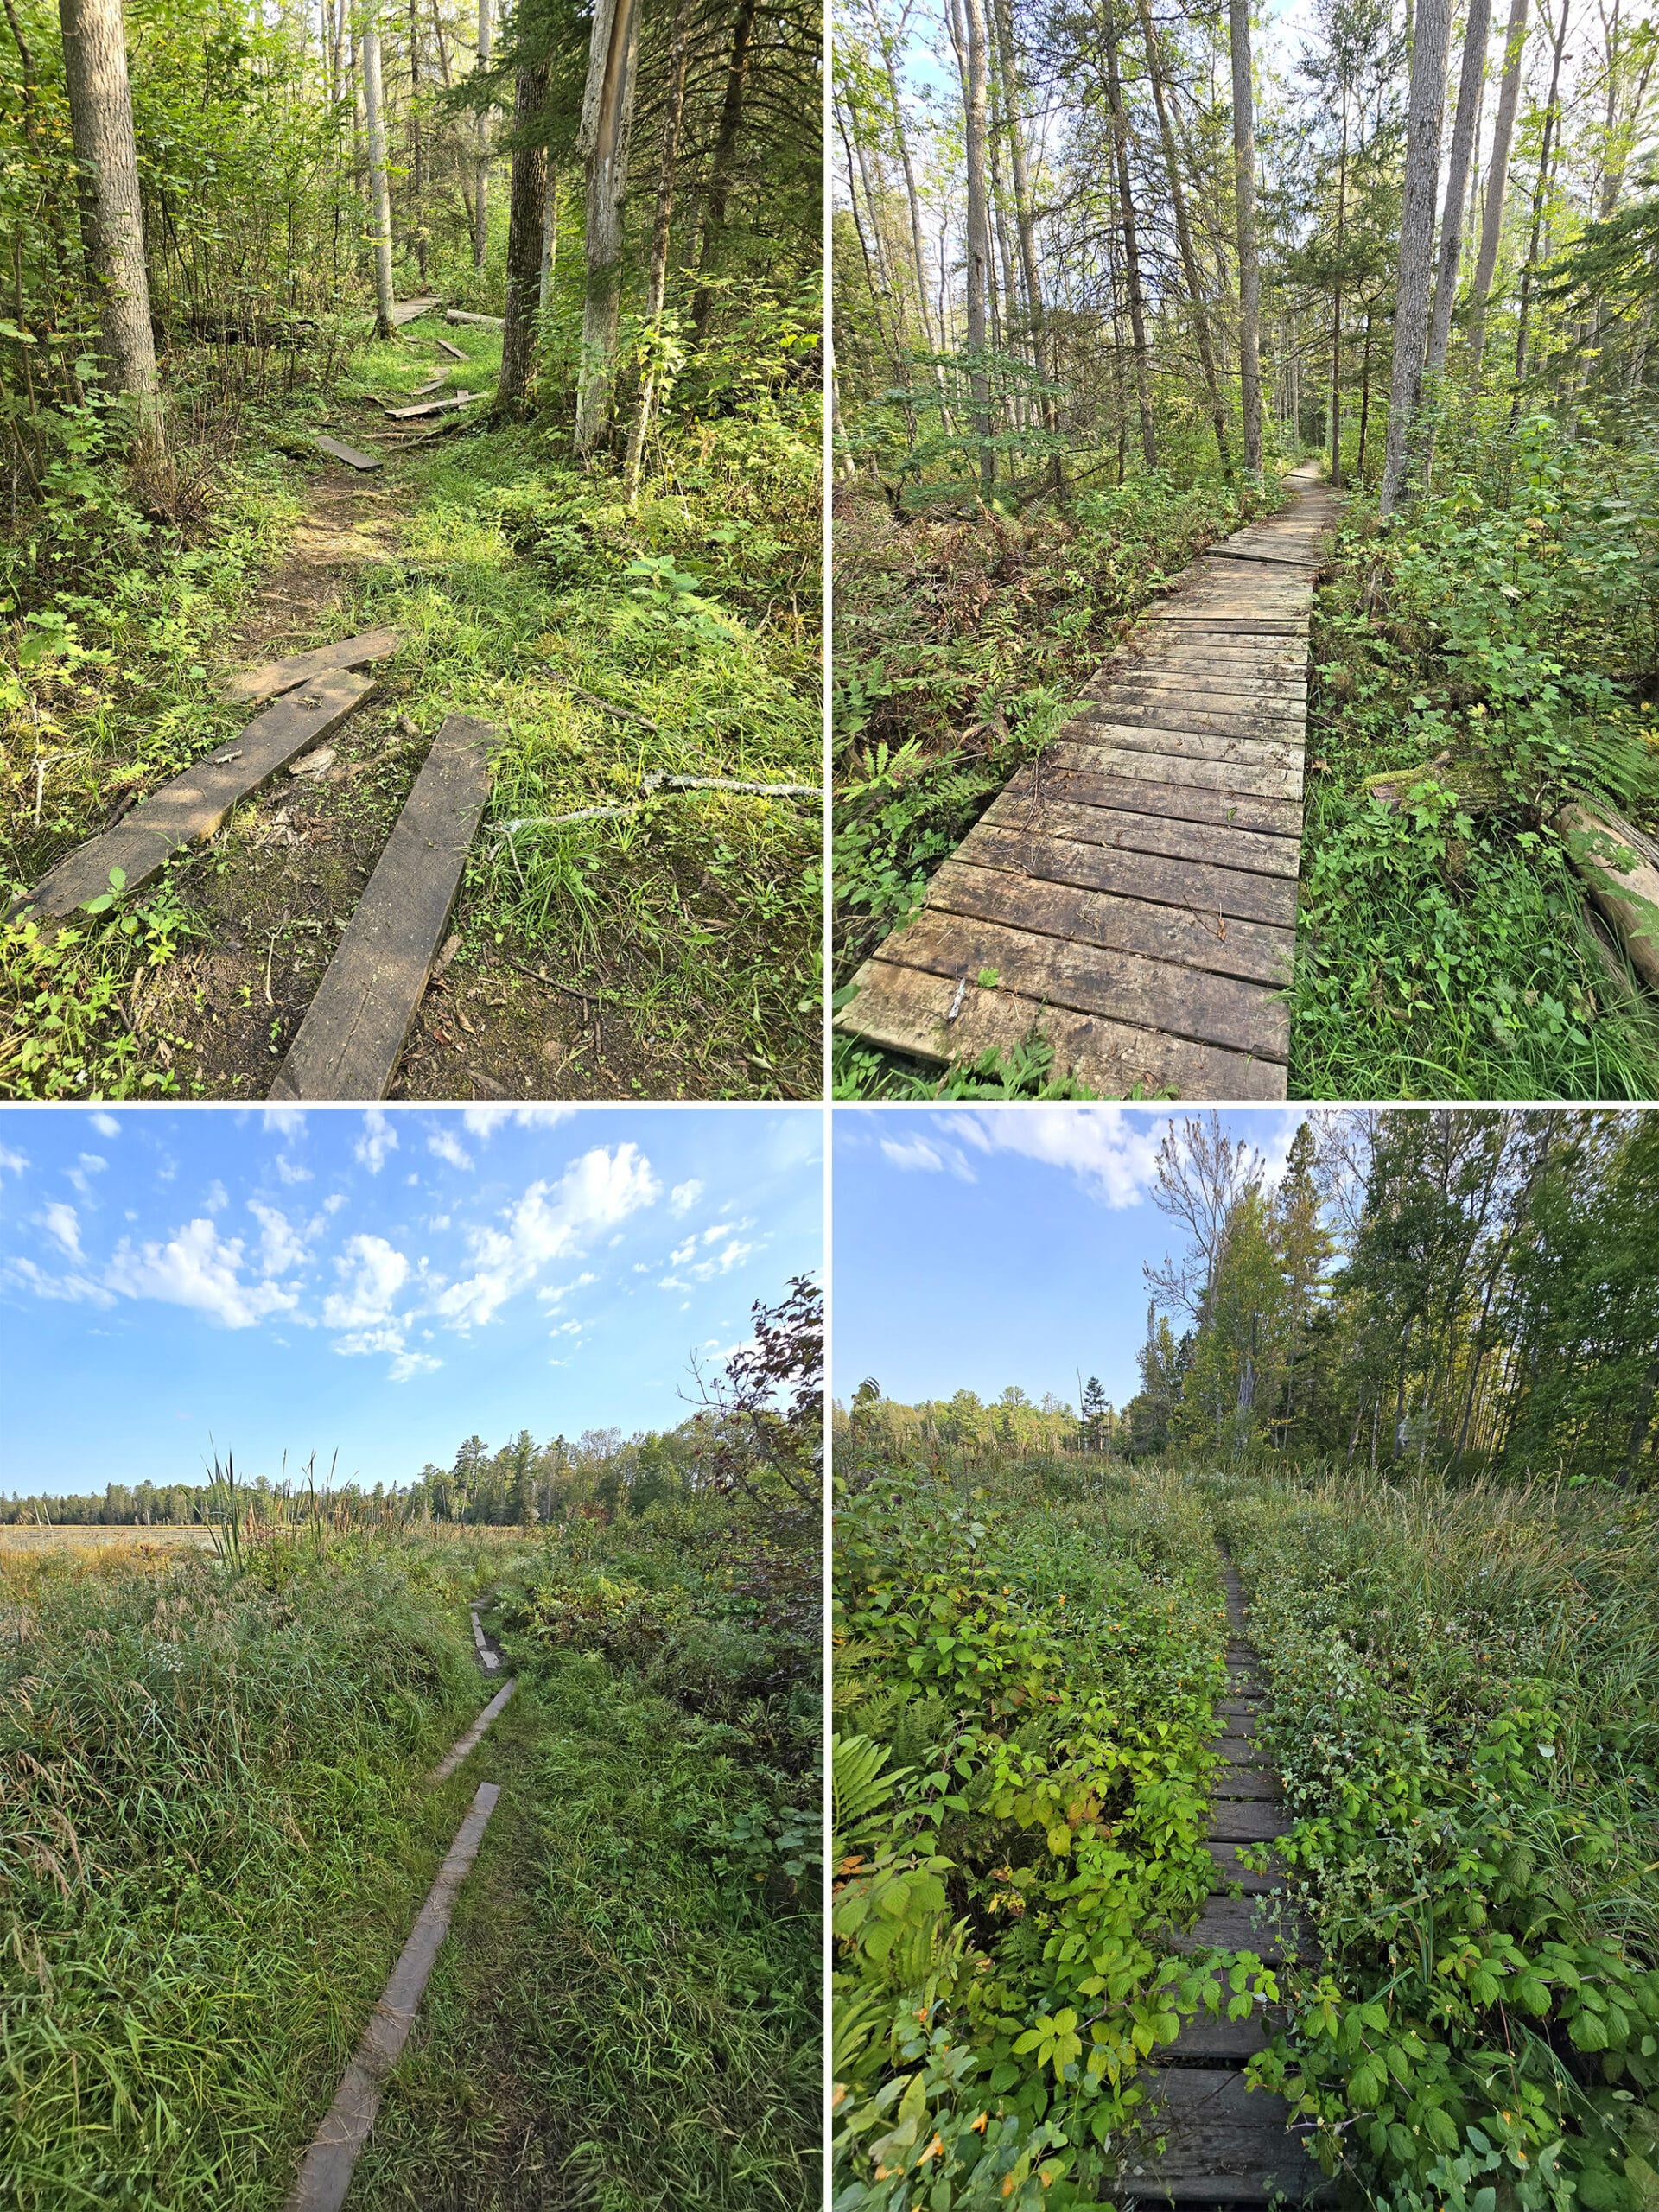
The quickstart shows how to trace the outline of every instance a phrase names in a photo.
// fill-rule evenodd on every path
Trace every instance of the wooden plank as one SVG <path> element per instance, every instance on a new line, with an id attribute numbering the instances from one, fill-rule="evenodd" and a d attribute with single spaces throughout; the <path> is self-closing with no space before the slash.
<path id="1" fill-rule="evenodd" d="M 1276 1777 L 1268 1772 L 1247 1766 L 1230 1764 L 1222 1768 L 1210 1787 L 1212 1802 L 1252 1801 L 1275 1803 L 1282 1803 L 1282 1788 Z"/>
<path id="2" fill-rule="evenodd" d="M 435 296 L 395 304 L 391 310 L 391 319 L 394 327 L 399 328 L 425 315 L 440 304 L 439 299 Z"/>
<path id="3" fill-rule="evenodd" d="M 440 731 L 270 1091 L 273 1098 L 382 1098 L 389 1090 L 449 918 L 462 871 L 488 792 L 487 754 L 497 733 L 482 721 L 451 715 Z"/>
<path id="4" fill-rule="evenodd" d="M 1224 1988 L 1223 2008 L 1217 2014 L 1200 2013 L 1185 2022 L 1174 2042 L 1159 2047 L 1157 2059 L 1192 2063 L 1207 2061 L 1217 2064 L 1230 2061 L 1241 2064 L 1264 2048 L 1282 2024 L 1282 2013 L 1258 2005 L 1244 2020 L 1234 2021 L 1226 2016 L 1225 2004 L 1231 1993 Z"/>
<path id="5" fill-rule="evenodd" d="M 1285 715 L 1305 718 L 1308 687 L 1305 670 L 1287 672 L 1242 670 L 1235 673 L 1224 667 L 1165 665 L 1156 659 L 1128 663 L 1084 690 L 1084 696 L 1105 703 L 1119 700 L 1151 703 L 1205 702 L 1217 713 L 1249 712 L 1255 706 Z"/>
<path id="6" fill-rule="evenodd" d="M 130 896 L 154 879 L 175 851 L 216 831 L 233 807 L 341 723 L 374 689 L 372 678 L 339 670 L 307 690 L 288 693 L 216 752 L 163 784 L 112 830 L 86 842 L 60 861 L 13 912 L 27 906 L 43 915 L 63 916 L 109 891 L 111 871 L 118 868 L 124 873 L 124 896 Z"/>
<path id="7" fill-rule="evenodd" d="M 1221 792 L 1173 784 L 1160 785 L 1139 777 L 1112 774 L 1103 766 L 1069 771 L 1044 758 L 1035 771 L 1023 769 L 1009 784 L 1004 796 L 1029 802 L 1040 796 L 1073 804 L 1139 812 L 1174 821 L 1237 828 L 1291 842 L 1300 840 L 1302 816 L 1299 802 L 1271 795 Z M 1039 785 L 1029 780 L 1034 773 L 1041 775 Z"/>
<path id="8" fill-rule="evenodd" d="M 1218 613 L 1209 609 L 1163 602 L 1147 609 L 1142 620 L 1181 628 L 1185 632 L 1199 632 L 1226 639 L 1245 637 L 1306 639 L 1308 619 L 1276 615 L 1242 616 Z"/>
<path id="9" fill-rule="evenodd" d="M 1272 878 L 1278 886 L 1294 886 L 1299 872 L 1299 851 L 1294 839 L 1124 810 L 1081 804 L 1045 796 L 1009 798 L 1005 791 L 981 819 L 978 830 L 995 830 L 1031 839 L 1034 849 L 1041 840 L 1063 841 L 1068 848 L 1090 844 L 1113 852 L 1166 857 L 1228 873 Z M 1227 899 L 1217 899 L 1224 912 L 1233 911 L 1231 900 L 1257 896 L 1240 886 L 1230 886 Z M 1280 890 L 1272 894 L 1294 918 L 1294 892 Z M 1081 858 L 1070 849 L 1063 855 L 1066 872 L 1059 880 L 1078 880 L 1070 872 Z M 1255 919 L 1281 920 L 1281 911 L 1261 912 L 1247 909 Z"/>
<path id="10" fill-rule="evenodd" d="M 461 390 L 441 398 L 429 400 L 397 408 L 387 408 L 388 419 L 399 422 L 426 417 L 467 405 L 483 396 Z"/>
<path id="11" fill-rule="evenodd" d="M 1211 1822 L 1205 1836 L 1206 1844 L 1276 1840 L 1286 1830 L 1286 1815 L 1282 1807 L 1258 1801 L 1236 1799 L 1212 1802 Z"/>
<path id="12" fill-rule="evenodd" d="M 1100 773 L 1130 780 L 1151 781 L 1236 795 L 1300 800 L 1303 781 L 1300 768 L 1254 764 L 1230 759 L 1214 760 L 1191 757 L 1180 752 L 1121 742 L 1112 746 L 1103 742 L 1087 744 L 1059 743 L 1044 758 L 1058 770 Z"/>
<path id="13" fill-rule="evenodd" d="M 1046 820 L 1035 835 L 1007 829 L 986 817 L 959 850 L 958 857 L 982 868 L 1000 868 L 1086 890 L 1112 893 L 1202 914 L 1212 928 L 1217 916 L 1268 925 L 1286 932 L 1294 930 L 1296 910 L 1296 881 L 1282 874 L 1265 875 L 1205 864 L 1196 860 L 1123 849 L 1115 843 L 1069 841 L 1053 820 Z"/>
<path id="14" fill-rule="evenodd" d="M 1276 1887 L 1282 1888 L 1286 1878 L 1283 1871 L 1270 1865 L 1268 1871 L 1261 1873 L 1243 1865 L 1239 1859 L 1239 1844 L 1205 1839 L 1216 1869 L 1213 1886 L 1223 1888 L 1236 1885 L 1247 1894 L 1262 1894 Z"/>
<path id="15" fill-rule="evenodd" d="M 1226 2069 L 1148 2067 L 1137 2079 L 1147 2093 L 1141 2123 L 1141 2142 L 1126 2154 L 1123 2169 L 1109 2184 L 1116 2195 L 1179 2202 L 1263 2202 L 1275 2193 L 1300 2202 L 1319 2186 L 1323 2177 L 1303 2148 L 1285 2100 L 1249 2088 L 1243 2073 Z M 1152 2139 L 1160 2137 L 1166 2145 L 1161 2157 L 1154 2153 Z"/>
<path id="16" fill-rule="evenodd" d="M 388 658 L 397 651 L 401 640 L 397 632 L 383 628 L 274 661 L 229 677 L 220 686 L 221 696 L 228 700 L 256 703 L 334 670 L 357 667 Z"/>
<path id="17" fill-rule="evenodd" d="M 359 471 L 370 471 L 383 466 L 382 457 L 365 454 L 322 434 L 315 434 L 315 443 L 321 451 Z"/>
<path id="18" fill-rule="evenodd" d="M 1258 721 L 1252 728 L 1244 718 L 1205 715 L 1200 710 L 1138 711 L 1133 705 L 1113 702 L 1099 705 L 1065 727 L 1057 738 L 1070 743 L 1091 744 L 1103 741 L 1143 749 L 1179 753 L 1182 757 L 1237 761 L 1282 767 L 1300 766 L 1304 751 L 1301 722 Z M 1231 721 L 1236 728 L 1192 727 L 1201 722 L 1211 725 Z"/>
<path id="19" fill-rule="evenodd" d="M 437 350 L 458 361 L 467 361 L 469 358 L 466 352 L 444 338 L 437 337 L 433 340 Z"/>
<path id="20" fill-rule="evenodd" d="M 1284 1067 L 1128 1025 L 1045 1005 L 1008 989 L 982 990 L 971 979 L 959 993 L 957 978 L 918 971 L 877 955 L 854 978 L 859 994 L 836 1018 L 837 1027 L 885 1049 L 942 1065 L 950 1060 L 976 1059 L 988 1048 L 1008 1052 L 1038 1029 L 1054 1050 L 1054 1069 L 1103 1096 L 1173 1094 L 1186 1099 L 1283 1099 L 1286 1088 Z"/>
<path id="21" fill-rule="evenodd" d="M 974 865 L 971 844 L 938 869 L 930 893 L 929 907 L 1108 950 L 1131 952 L 1220 976 L 1236 976 L 1278 988 L 1287 988 L 1294 957 L 1294 931 L 1238 918 L 1219 926 L 1215 914 L 1056 882 L 1023 872 Z"/>
<path id="22" fill-rule="evenodd" d="M 1133 954 L 1071 944 L 998 925 L 927 909 L 881 949 L 884 958 L 957 980 L 994 969 L 1008 988 L 1040 1002 L 1059 1006 L 1278 1062 L 1287 1058 L 1287 1018 L 1282 1000 L 1264 986 Z"/>
<path id="23" fill-rule="evenodd" d="M 1289 1914 L 1279 1910 L 1260 1897 L 1213 1895 L 1208 1898 L 1192 1928 L 1179 1935 L 1176 1947 L 1184 1953 L 1205 1948 L 1252 1951 L 1267 1963 L 1281 1963 L 1306 1955 L 1309 1948 L 1306 1935 Z"/>

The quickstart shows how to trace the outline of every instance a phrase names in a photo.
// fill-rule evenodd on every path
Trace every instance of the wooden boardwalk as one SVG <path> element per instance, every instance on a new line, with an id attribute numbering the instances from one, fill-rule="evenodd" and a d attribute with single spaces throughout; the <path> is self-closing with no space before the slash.
<path id="1" fill-rule="evenodd" d="M 1137 2077 L 1147 2092 L 1147 2127 L 1163 2133 L 1164 2153 L 1113 2178 L 1113 2188 L 1124 2197 L 1170 2203 L 1211 2205 L 1264 2203 L 1277 2196 L 1298 2202 L 1318 2194 L 1324 2177 L 1303 2149 L 1285 2101 L 1247 2088 L 1243 2069 L 1279 2024 L 1257 2015 L 1240 2023 L 1227 2019 L 1224 2012 L 1193 2018 Z M 1307 1934 L 1272 1896 L 1283 1877 L 1250 1872 L 1237 1862 L 1239 1846 L 1269 1842 L 1289 1828 L 1279 1777 L 1258 1751 L 1255 1726 L 1263 1689 L 1236 1571 L 1225 1566 L 1229 1694 L 1222 1707 L 1221 1764 L 1211 1789 L 1211 1816 L 1206 1840 L 1217 1868 L 1211 1897 L 1192 1929 L 1177 1939 L 1186 1952 L 1210 1948 L 1253 1951 L 1268 1965 L 1307 1954 Z"/>
<path id="2" fill-rule="evenodd" d="M 1307 637 L 1314 576 L 1339 503 L 1310 464 L 1290 476 L 1294 497 L 1282 513 L 1241 530 L 1192 564 L 1084 690 L 1090 703 L 1012 780 L 931 883 L 922 911 L 864 963 L 837 1027 L 871 1044 L 941 1064 L 1016 1044 L 1038 1028 L 1055 1048 L 1055 1066 L 1098 1093 L 1172 1092 L 1187 1098 L 1279 1099 L 1286 1096 L 1290 977 L 1301 832 Z"/>

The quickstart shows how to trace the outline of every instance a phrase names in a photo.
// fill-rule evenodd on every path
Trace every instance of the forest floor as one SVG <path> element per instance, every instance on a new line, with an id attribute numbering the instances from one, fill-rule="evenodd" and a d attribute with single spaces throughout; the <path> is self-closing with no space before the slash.
<path id="1" fill-rule="evenodd" d="M 671 455 L 632 508 L 613 479 L 582 477 L 558 463 L 553 432 L 466 421 L 391 426 L 381 410 L 447 370 L 447 388 L 493 389 L 499 335 L 432 321 L 359 357 L 314 426 L 385 457 L 372 475 L 316 455 L 302 423 L 280 423 L 272 435 L 295 458 L 243 483 L 242 554 L 220 558 L 207 592 L 175 609 L 165 667 L 143 666 L 162 623 L 149 622 L 127 696 L 99 683 L 87 648 L 98 626 L 83 613 L 54 700 L 77 762 L 41 829 L 12 820 L 8 870 L 19 889 L 102 824 L 111 798 L 147 789 L 241 727 L 213 688 L 232 669 L 378 626 L 398 631 L 400 652 L 374 668 L 375 691 L 330 741 L 334 760 L 321 775 L 280 775 L 118 915 L 60 934 L 9 930 L 0 984 L 11 1020 L 0 1047 L 0 1085 L 14 1096 L 264 1096 L 445 715 L 472 713 L 501 728 L 489 819 L 631 803 L 648 771 L 817 783 L 816 557 L 809 499 L 726 462 L 713 438 Z M 478 841 L 391 1095 L 413 1097 L 814 1096 L 820 1089 L 817 805 L 711 792 L 650 799 L 631 817 Z M 148 703 L 173 738 L 149 747 L 137 725 Z M 468 357 L 454 363 L 435 352 L 439 330 Z M 32 776 L 12 773 L 24 805 L 40 795 Z"/>

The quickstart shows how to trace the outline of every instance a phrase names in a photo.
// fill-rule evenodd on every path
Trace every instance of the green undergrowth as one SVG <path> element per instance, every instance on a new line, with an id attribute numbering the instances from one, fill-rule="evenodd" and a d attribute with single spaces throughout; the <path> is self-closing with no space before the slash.
<path id="1" fill-rule="evenodd" d="M 477 715 L 501 728 L 491 800 L 458 909 L 461 975 L 485 946 L 588 988 L 649 1091 L 653 1054 L 676 1069 L 675 1087 L 703 1095 L 814 1095 L 820 1086 L 820 812 L 817 800 L 645 791 L 646 779 L 682 774 L 812 786 L 820 783 L 817 397 L 791 380 L 808 334 L 784 308 L 762 299 L 722 344 L 733 362 L 709 420 L 671 412 L 636 503 L 613 475 L 571 470 L 565 433 L 536 422 L 491 429 L 480 420 L 394 454 L 361 492 L 382 555 L 346 575 L 340 603 L 291 632 L 290 650 L 389 624 L 405 641 L 376 677 L 423 736 L 451 711 Z M 124 791 L 145 791 L 234 734 L 247 717 L 214 696 L 223 642 L 301 517 L 315 460 L 296 461 L 319 423 L 352 442 L 354 410 L 425 381 L 431 334 L 417 322 L 394 347 L 359 347 L 329 398 L 299 394 L 283 413 L 247 411 L 181 461 L 194 488 L 177 522 L 162 524 L 118 500 L 107 460 L 86 468 L 102 519 L 90 536 L 55 510 L 41 519 L 35 549 L 9 548 L 11 632 L 0 630 L 0 861 L 14 895 L 102 823 Z M 158 886 L 71 925 L 8 925 L 0 947 L 0 1090 L 23 1096 L 131 1096 L 192 1089 L 188 1058 L 168 1064 L 129 1019 L 137 976 L 175 957 L 194 926 L 177 880 L 194 863 L 181 858 Z M 448 389 L 493 390 L 499 335 L 457 325 Z M 620 817 L 494 835 L 492 825 L 609 806 L 632 810 Z"/>
<path id="2" fill-rule="evenodd" d="M 582 1524 L 513 1554 L 486 1620 L 499 1634 L 522 1688 L 468 1774 L 498 1779 L 504 1792 L 408 2054 L 395 2075 L 352 2202 L 370 2208 L 608 2208 L 631 2212 L 698 2205 L 716 2212 L 804 2212 L 821 2201 L 821 1731 L 816 1560 L 810 1530 L 708 1509 L 656 1511 L 604 1533 Z"/>
<path id="3" fill-rule="evenodd" d="M 1651 834 L 1659 824 L 1659 477 L 1650 427 L 1627 425 L 1613 444 L 1587 418 L 1567 426 L 1540 418 L 1504 436 L 1452 451 L 1433 493 L 1382 526 L 1363 497 L 1351 499 L 1314 614 L 1307 798 L 1291 1037 L 1292 1094 L 1311 1097 L 1643 1098 L 1659 1092 L 1659 1012 L 1618 951 L 1597 934 L 1555 818 L 1565 802 L 1584 798 Z M 1399 779 L 1380 796 L 1367 782 L 1397 769 Z"/>
<path id="4" fill-rule="evenodd" d="M 156 2212 L 271 2205 L 340 2075 L 443 1849 L 442 1808 L 421 1797 L 416 1783 L 480 1699 L 461 1595 L 473 1570 L 467 1550 L 343 1539 L 325 1548 L 277 1536 L 242 1548 L 240 1567 L 200 1554 L 176 1555 L 156 1572 L 118 1560 L 82 1567 L 54 1556 L 5 1568 L 0 1684 L 0 2156 L 9 2202 L 25 2212 L 118 2203 Z"/>
<path id="5" fill-rule="evenodd" d="M 1256 2074 L 1317 2122 L 1323 2161 L 1396 2212 L 1650 2211 L 1659 2199 L 1659 1543 L 1654 1497 L 1601 1486 L 1388 1484 L 1329 1479 L 1217 1484 L 1220 1525 L 1236 1550 L 1268 1689 L 1263 1728 L 1298 1821 L 1283 1852 L 1318 1926 L 1323 1964 L 1282 1970 L 1291 2021 Z"/>
<path id="6" fill-rule="evenodd" d="M 834 2112 L 839 2209 L 1084 2205 L 1106 2203 L 1118 2159 L 1155 2149 L 1138 2128 L 1139 2068 L 1201 2005 L 1249 2011 L 1273 1978 L 1247 1955 L 1172 1955 L 1172 1925 L 1189 1925 L 1210 1889 L 1205 1793 L 1225 1671 L 1224 1611 L 1207 1515 L 1196 1491 L 1153 1471 L 1113 1479 L 1064 1465 L 1002 1467 L 979 1486 L 898 1465 L 856 1462 L 836 1513 Z"/>

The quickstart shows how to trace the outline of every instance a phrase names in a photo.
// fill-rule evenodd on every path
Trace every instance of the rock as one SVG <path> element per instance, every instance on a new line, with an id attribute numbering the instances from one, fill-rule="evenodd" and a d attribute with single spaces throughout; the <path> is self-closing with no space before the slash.
<path id="1" fill-rule="evenodd" d="M 318 747 L 291 765 L 289 771 L 290 776 L 301 778 L 315 778 L 322 776 L 334 764 L 336 755 L 334 748 L 326 745 Z"/>

